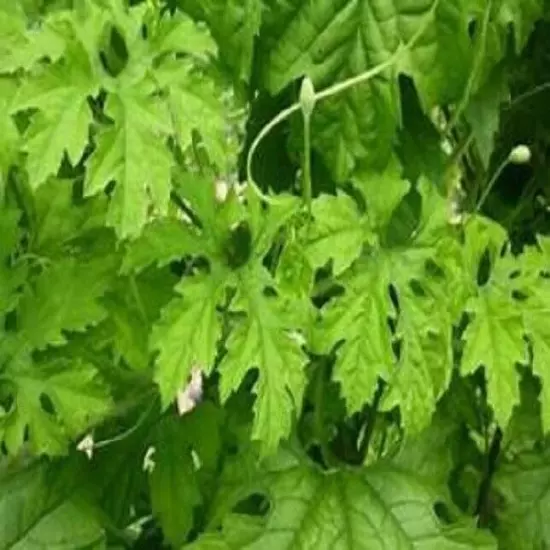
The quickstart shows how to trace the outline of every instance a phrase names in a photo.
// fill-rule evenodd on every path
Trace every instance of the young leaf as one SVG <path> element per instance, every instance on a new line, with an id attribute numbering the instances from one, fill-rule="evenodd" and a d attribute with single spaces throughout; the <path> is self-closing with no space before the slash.
<path id="1" fill-rule="evenodd" d="M 200 275 L 182 279 L 175 289 L 181 296 L 173 299 L 163 311 L 160 319 L 154 326 L 150 344 L 150 348 L 159 352 L 156 362 L 155 380 L 159 385 L 164 407 L 174 399 L 178 391 L 185 385 L 194 365 L 207 373 L 213 368 L 217 350 L 217 344 L 221 334 L 221 320 L 216 306 L 223 300 L 224 282 L 224 274 L 215 272 L 208 275 Z"/>
<path id="2" fill-rule="evenodd" d="M 51 175 L 55 175 L 66 151 L 73 165 L 79 161 L 88 142 L 88 130 L 93 118 L 87 100 L 98 92 L 99 82 L 90 66 L 87 54 L 80 44 L 73 43 L 65 59 L 51 66 L 39 69 L 27 79 L 17 93 L 11 106 L 12 113 L 31 108 L 38 109 L 38 113 L 34 115 L 26 132 L 24 148 L 28 153 L 27 167 L 31 187 L 37 188 Z"/>
<path id="3" fill-rule="evenodd" d="M 239 321 L 230 335 L 226 344 L 227 351 L 218 368 L 221 374 L 220 391 L 222 399 L 226 400 L 239 386 L 247 371 L 258 368 L 258 378 L 253 390 L 256 395 L 254 407 L 255 415 L 252 438 L 261 442 L 263 452 L 267 455 L 276 449 L 280 440 L 289 435 L 295 413 L 300 409 L 305 383 L 305 366 L 308 358 L 288 331 L 294 327 L 286 325 L 282 301 L 277 297 L 268 295 L 265 290 L 270 283 L 269 275 L 261 268 L 241 275 L 241 280 L 237 295 L 231 307 L 232 311 L 246 314 L 244 319 Z"/>
<path id="4" fill-rule="evenodd" d="M 342 340 L 342 345 L 337 348 L 333 377 L 340 385 L 350 413 L 359 411 L 367 402 L 371 401 L 377 386 L 378 378 L 388 379 L 396 361 L 392 349 L 392 339 L 389 324 L 389 313 L 393 308 L 391 307 L 388 287 L 371 275 L 358 270 L 354 278 L 346 282 L 345 295 L 329 304 L 324 310 L 322 322 L 320 328 L 323 344 L 327 346 L 323 353 L 329 353 L 332 346 Z"/>
<path id="5" fill-rule="evenodd" d="M 434 297 L 415 294 L 410 287 L 400 287 L 399 298 L 401 312 L 398 319 L 397 336 L 401 342 L 400 359 L 390 381 L 390 387 L 384 406 L 389 408 L 399 405 L 404 425 L 409 433 L 418 433 L 429 425 L 438 400 L 447 388 L 452 370 L 451 320 Z"/>
<path id="6" fill-rule="evenodd" d="M 348 268 L 351 264 L 361 253 L 364 244 L 373 238 L 368 229 L 368 219 L 359 215 L 357 206 L 352 198 L 344 194 L 340 194 L 337 196 L 323 195 L 313 200 L 312 211 L 315 220 L 311 227 L 306 226 L 306 234 L 305 253 L 313 267 L 323 267 L 328 260 L 332 258 L 334 275 L 338 275 Z"/>
<path id="7" fill-rule="evenodd" d="M 168 113 L 164 104 L 157 99 L 147 95 L 146 90 L 125 88 L 118 96 L 110 96 L 105 107 L 106 114 L 114 120 L 114 125 L 103 131 L 98 138 L 97 147 L 90 158 L 86 172 L 85 191 L 86 195 L 93 195 L 102 191 L 113 179 L 116 183 L 109 209 L 108 222 L 114 227 L 121 238 L 138 236 L 147 220 L 148 212 L 152 207 L 161 217 L 167 213 L 171 183 L 172 158 L 163 142 L 170 130 Z"/>
<path id="8" fill-rule="evenodd" d="M 476 316 L 464 333 L 465 346 L 462 361 L 462 369 L 465 374 L 473 372 L 482 364 L 485 368 L 490 402 L 495 412 L 496 419 L 501 426 L 505 426 L 510 418 L 513 406 L 519 402 L 519 381 L 516 364 L 527 364 L 527 351 L 523 336 L 523 325 L 520 311 L 502 296 L 482 291 L 479 296 L 470 303 L 469 310 Z"/>
<path id="9" fill-rule="evenodd" d="M 198 230 L 189 223 L 173 218 L 164 218 L 155 221 L 145 227 L 139 238 L 129 244 L 121 268 L 123 273 L 139 272 L 154 262 L 159 268 L 168 264 L 172 261 L 180 259 L 188 255 L 196 256 L 206 252 L 205 242 Z"/>

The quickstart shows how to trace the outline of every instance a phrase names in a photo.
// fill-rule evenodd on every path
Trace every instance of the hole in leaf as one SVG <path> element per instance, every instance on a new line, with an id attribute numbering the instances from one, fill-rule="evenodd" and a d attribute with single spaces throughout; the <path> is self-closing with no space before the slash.
<path id="1" fill-rule="evenodd" d="M 392 284 L 388 287 L 389 294 L 392 302 L 398 313 L 400 311 L 400 307 L 397 288 Z"/>
<path id="2" fill-rule="evenodd" d="M 41 393 L 39 398 L 41 407 L 46 413 L 53 415 L 56 413 L 55 407 L 51 399 L 47 394 L 43 393 Z"/>
<path id="3" fill-rule="evenodd" d="M 265 297 L 277 297 L 278 294 L 274 288 L 269 286 L 270 287 L 265 287 L 262 292 Z"/>
<path id="4" fill-rule="evenodd" d="M 250 256 L 252 249 L 252 235 L 248 223 L 244 221 L 238 224 L 233 230 L 231 230 L 226 238 L 224 246 L 224 253 L 228 266 L 233 269 L 238 269 L 246 264 Z"/>
<path id="5" fill-rule="evenodd" d="M 11 383 L 5 383 L 0 386 L 0 406 L 6 414 L 11 411 L 15 404 L 15 400 Z"/>
<path id="6" fill-rule="evenodd" d="M 468 33 L 471 40 L 473 41 L 476 39 L 478 27 L 478 22 L 474 20 L 471 20 L 468 26 Z"/>
<path id="7" fill-rule="evenodd" d="M 422 198 L 417 189 L 412 188 L 404 197 L 392 213 L 387 229 L 382 241 L 385 246 L 392 247 L 404 246 L 410 243 L 413 234 L 419 223 L 421 214 L 422 204 Z"/>
<path id="8" fill-rule="evenodd" d="M 109 181 L 104 190 L 104 194 L 109 197 L 110 197 L 113 192 L 115 188 L 116 184 L 115 180 L 110 180 L 112 181 Z"/>
<path id="9" fill-rule="evenodd" d="M 409 285 L 413 293 L 418 297 L 426 297 L 427 295 L 424 289 L 419 281 L 412 279 L 409 283 Z"/>
<path id="10" fill-rule="evenodd" d="M 269 512 L 271 506 L 268 498 L 264 495 L 260 493 L 254 493 L 239 502 L 233 507 L 233 512 L 239 514 L 243 514 L 255 516 L 266 516 Z"/>
<path id="11" fill-rule="evenodd" d="M 430 275 L 436 278 L 444 278 L 445 274 L 444 272 L 432 259 L 428 259 L 425 265 L 428 275 Z"/>
<path id="12" fill-rule="evenodd" d="M 448 524 L 452 523 L 452 516 L 447 505 L 443 501 L 439 501 L 433 504 L 433 508 L 434 512 L 443 522 Z"/>
<path id="13" fill-rule="evenodd" d="M 526 293 L 519 290 L 513 290 L 512 293 L 512 298 L 520 302 L 524 302 L 528 299 L 528 295 Z"/>
<path id="14" fill-rule="evenodd" d="M 116 27 L 111 27 L 105 46 L 100 52 L 99 56 L 102 64 L 107 73 L 114 77 L 118 76 L 124 69 L 128 63 L 129 55 L 125 41 L 122 35 Z"/>
<path id="15" fill-rule="evenodd" d="M 488 249 L 486 249 L 482 256 L 478 266 L 477 279 L 477 284 L 481 287 L 487 284 L 490 276 L 491 268 L 491 261 L 490 254 Z"/>
<path id="16" fill-rule="evenodd" d="M 392 343 L 392 350 L 397 360 L 399 360 L 401 356 L 402 346 L 402 340 L 400 339 L 398 340 L 394 340 Z"/>

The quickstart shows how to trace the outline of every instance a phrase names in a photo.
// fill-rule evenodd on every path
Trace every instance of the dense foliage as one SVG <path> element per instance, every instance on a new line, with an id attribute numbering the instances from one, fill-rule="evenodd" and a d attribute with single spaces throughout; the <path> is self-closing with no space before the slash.
<path id="1" fill-rule="evenodd" d="M 532 550 L 550 547 L 550 446 L 547 435 L 550 425 L 550 7 L 540 0 L 20 0 L 0 5 L 0 549 L 383 550 L 479 549 Z"/>

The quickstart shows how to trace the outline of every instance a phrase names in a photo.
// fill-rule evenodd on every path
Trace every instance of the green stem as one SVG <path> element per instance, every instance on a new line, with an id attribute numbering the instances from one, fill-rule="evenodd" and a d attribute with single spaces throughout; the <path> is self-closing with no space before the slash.
<path id="1" fill-rule="evenodd" d="M 507 105 L 502 108 L 506 111 L 512 109 L 520 103 L 532 97 L 537 94 L 550 88 L 550 82 L 545 82 L 536 86 L 532 89 L 517 96 Z"/>
<path id="2" fill-rule="evenodd" d="M 426 15 L 424 23 L 413 36 L 410 41 L 406 44 L 399 46 L 395 52 L 385 61 L 372 68 L 338 83 L 334 84 L 319 92 L 315 93 L 315 103 L 336 95 L 357 85 L 368 81 L 382 73 L 397 63 L 406 52 L 414 47 L 423 36 L 427 29 L 432 28 L 432 17 L 439 5 L 439 0 L 436 0 L 431 7 L 430 12 Z M 247 155 L 246 167 L 247 181 L 257 195 L 270 204 L 278 201 L 262 193 L 256 185 L 252 176 L 252 161 L 255 152 L 262 140 L 279 124 L 284 121 L 296 112 L 302 108 L 301 103 L 298 101 L 279 113 L 261 129 L 253 141 Z"/>
<path id="3" fill-rule="evenodd" d="M 137 306 L 140 316 L 145 324 L 148 325 L 149 321 L 137 284 L 136 279 L 134 274 L 129 276 L 130 287 L 131 291 Z"/>
<path id="4" fill-rule="evenodd" d="M 499 166 L 486 186 L 484 190 L 475 207 L 474 214 L 480 211 L 492 189 L 505 168 L 507 167 L 510 162 L 508 156 Z"/>
<path id="5" fill-rule="evenodd" d="M 318 369 L 315 387 L 315 399 L 314 420 L 315 432 L 319 440 L 319 445 L 323 462 L 326 467 L 329 468 L 335 464 L 335 459 L 324 436 L 324 422 L 323 418 L 325 389 L 324 384 L 324 376 L 326 368 L 326 363 L 323 361 L 318 364 Z"/>
<path id="6" fill-rule="evenodd" d="M 365 421 L 365 430 L 363 438 L 359 446 L 359 452 L 363 462 L 367 457 L 368 451 L 374 430 L 378 411 L 385 387 L 385 383 L 381 380 L 379 380 L 375 395 L 371 407 L 370 406 Z"/>
<path id="7" fill-rule="evenodd" d="M 304 148 L 303 171 L 303 198 L 310 218 L 311 218 L 312 206 L 312 191 L 311 168 L 311 131 L 310 127 L 311 117 L 309 114 L 304 113 L 303 117 L 304 121 Z"/>
<path id="8" fill-rule="evenodd" d="M 253 157 L 261 141 L 278 125 L 287 119 L 293 114 L 302 109 L 300 101 L 293 104 L 279 113 L 264 126 L 254 139 L 248 152 L 246 166 L 247 180 L 257 193 L 265 200 L 273 203 L 273 199 L 263 194 L 255 184 L 252 175 L 252 163 Z M 395 64 L 404 51 L 400 48 L 394 55 L 384 62 L 360 74 L 333 85 L 319 92 L 315 93 L 315 101 L 317 102 L 335 95 L 361 83 L 365 82 L 380 74 Z"/>
<path id="9" fill-rule="evenodd" d="M 142 414 L 138 419 L 136 423 L 126 430 L 116 435 L 111 438 L 95 442 L 93 446 L 94 450 L 106 447 L 114 443 L 119 442 L 125 439 L 137 431 L 144 423 L 153 410 L 157 400 L 153 399 L 148 407 Z"/>

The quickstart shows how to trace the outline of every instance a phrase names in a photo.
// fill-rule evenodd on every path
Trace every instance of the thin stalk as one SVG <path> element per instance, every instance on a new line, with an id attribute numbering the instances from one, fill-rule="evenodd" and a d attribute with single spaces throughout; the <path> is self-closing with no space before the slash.
<path id="1" fill-rule="evenodd" d="M 375 395 L 374 396 L 372 405 L 369 407 L 367 416 L 365 422 L 365 428 L 364 435 L 359 445 L 359 453 L 363 462 L 367 455 L 375 426 L 378 409 L 384 392 L 385 386 L 384 381 L 379 380 Z"/>
<path id="2" fill-rule="evenodd" d="M 107 439 L 94 442 L 93 446 L 94 450 L 106 447 L 114 443 L 119 442 L 125 439 L 134 433 L 142 426 L 153 410 L 156 403 L 156 399 L 151 401 L 149 406 L 142 414 L 138 419 L 136 423 L 126 430 L 112 437 Z"/>
<path id="3" fill-rule="evenodd" d="M 311 218 L 312 210 L 312 191 L 311 168 L 311 130 L 310 126 L 311 118 L 309 114 L 303 113 L 304 127 L 304 147 L 303 170 L 303 199 L 310 219 Z"/>
<path id="4" fill-rule="evenodd" d="M 475 207 L 474 214 L 480 211 L 487 198 L 494 186 L 496 182 L 504 170 L 508 165 L 510 161 L 508 156 L 499 166 L 486 186 L 484 190 Z"/>
<path id="5" fill-rule="evenodd" d="M 145 309 L 137 283 L 134 273 L 129 278 L 130 285 L 130 289 L 132 293 L 134 299 L 140 316 L 145 324 L 148 324 L 149 320 Z"/>
<path id="6" fill-rule="evenodd" d="M 315 403 L 314 416 L 313 420 L 316 434 L 319 436 L 319 445 L 323 462 L 326 467 L 329 468 L 335 464 L 335 460 L 327 442 L 324 437 L 324 422 L 322 414 L 324 410 L 324 395 L 325 397 L 324 377 L 326 366 L 325 362 L 321 362 L 318 366 L 319 370 L 315 385 Z"/>

